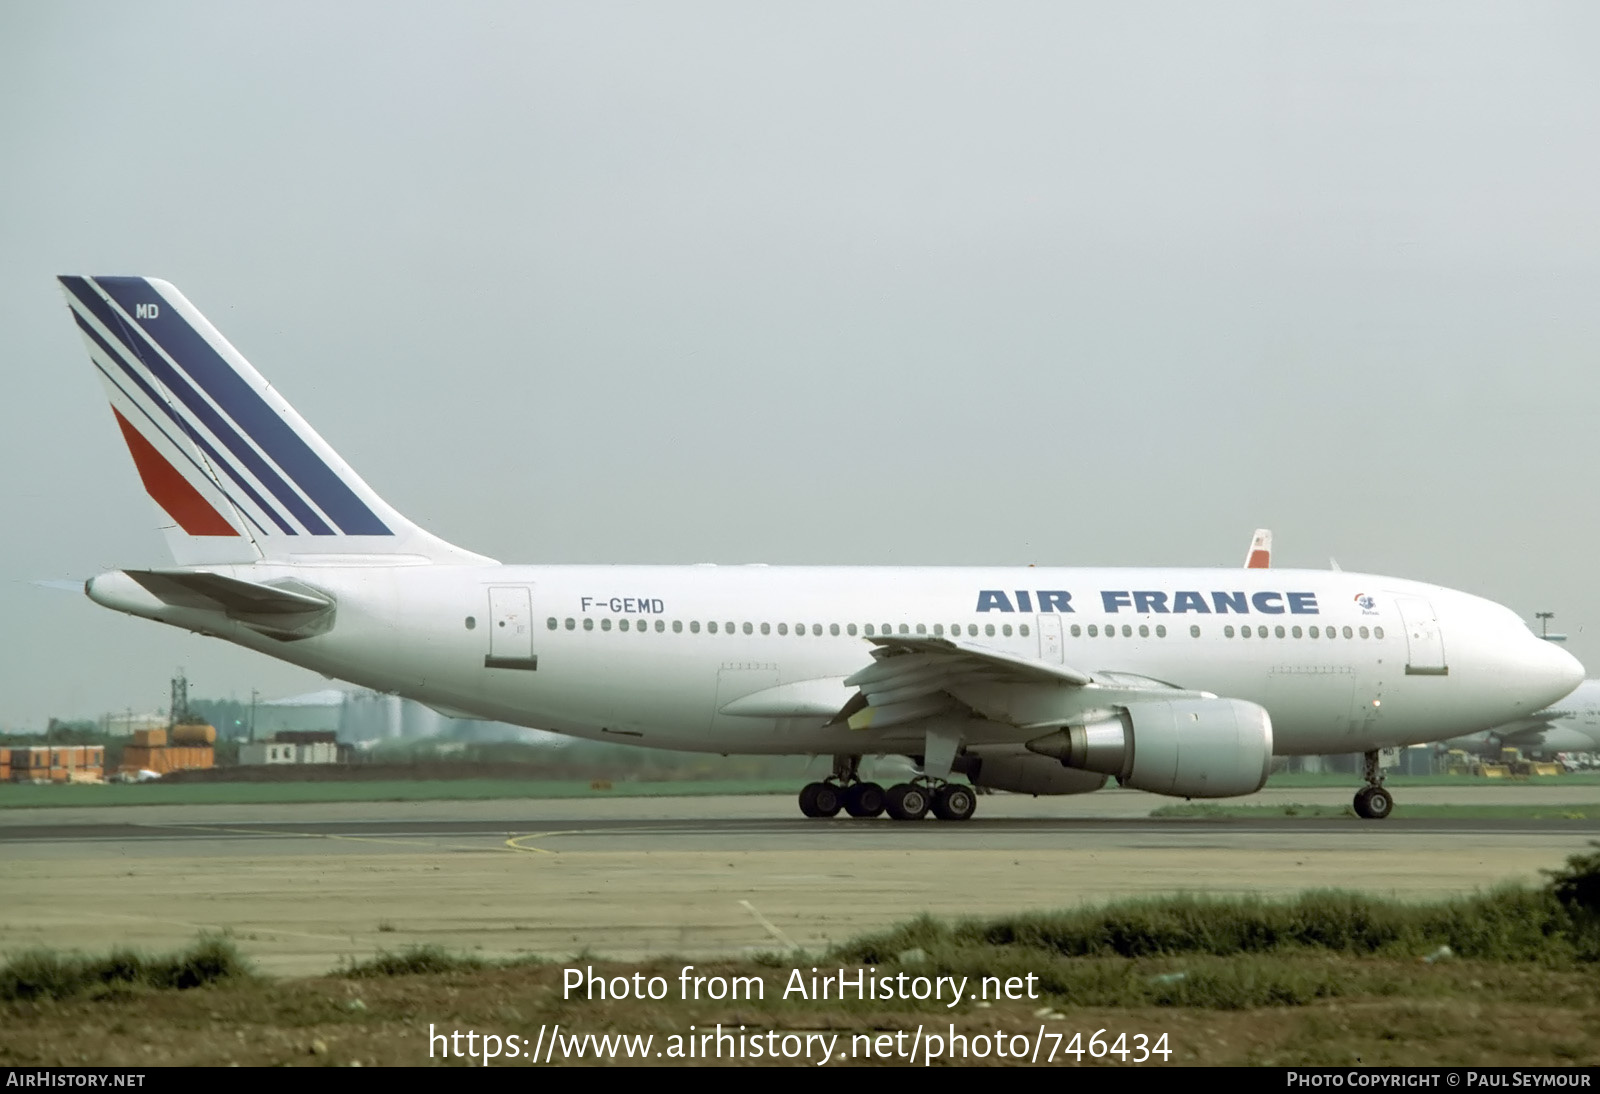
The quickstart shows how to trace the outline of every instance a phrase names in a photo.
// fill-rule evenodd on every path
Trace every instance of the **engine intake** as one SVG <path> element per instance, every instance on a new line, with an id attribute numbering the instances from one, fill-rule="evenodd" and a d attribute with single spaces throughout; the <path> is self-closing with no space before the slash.
<path id="1" fill-rule="evenodd" d="M 1065 728 L 1026 743 L 1028 750 L 1057 758 L 1064 767 L 1113 776 L 1121 785 L 1164 795 L 1211 798 L 1251 794 L 1263 787 L 1270 770 L 1273 742 L 1270 715 L 1259 705 L 1236 699 L 1208 698 L 1140 701 L 1117 709 L 1108 717 Z"/>

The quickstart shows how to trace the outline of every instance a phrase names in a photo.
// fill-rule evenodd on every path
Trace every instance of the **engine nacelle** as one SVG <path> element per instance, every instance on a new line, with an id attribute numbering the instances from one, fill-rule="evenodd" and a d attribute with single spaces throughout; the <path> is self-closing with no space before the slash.
<path id="1" fill-rule="evenodd" d="M 980 754 L 968 753 L 959 765 L 974 786 L 1024 794 L 1053 796 L 1088 793 L 1102 788 L 1107 780 L 1105 775 L 1064 766 L 1057 760 L 1017 748 L 1003 750 L 986 750 Z"/>
<path id="2" fill-rule="evenodd" d="M 1161 794 L 1186 797 L 1228 797 L 1253 793 L 1263 787 L 1270 770 L 1273 742 L 1269 713 L 1256 704 L 1228 698 L 1190 698 L 1133 702 L 1104 718 L 1067 728 L 1026 743 L 1029 750 L 1056 758 L 1067 767 L 1116 777 L 1121 785 Z"/>

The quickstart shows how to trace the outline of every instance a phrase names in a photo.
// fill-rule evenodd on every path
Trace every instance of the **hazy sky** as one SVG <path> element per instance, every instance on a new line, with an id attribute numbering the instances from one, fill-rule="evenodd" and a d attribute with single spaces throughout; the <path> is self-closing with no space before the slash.
<path id="1" fill-rule="evenodd" d="M 15 3 L 0 5 L 0 302 L 11 396 L 0 400 L 1 577 L 0 727 L 163 705 L 172 669 L 186 666 L 197 696 L 276 696 L 326 685 L 321 677 L 31 584 L 168 561 L 156 522 L 53 278 L 58 273 L 155 275 L 175 282 L 391 504 L 448 539 L 507 561 L 1238 564 L 1257 525 L 1277 532 L 1276 564 L 1356 569 L 1434 581 L 1497 598 L 1525 616 L 1554 610 L 1574 653 L 1600 671 L 1596 422 L 1600 395 L 1600 8 L 1584 4 L 291 3 Z"/>

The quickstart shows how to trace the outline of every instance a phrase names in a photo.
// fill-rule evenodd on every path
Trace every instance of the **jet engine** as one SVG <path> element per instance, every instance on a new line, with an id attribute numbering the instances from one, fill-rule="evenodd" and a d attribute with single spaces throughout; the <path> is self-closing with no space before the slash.
<path id="1" fill-rule="evenodd" d="M 1067 768 L 1113 776 L 1124 786 L 1171 796 L 1214 798 L 1250 794 L 1263 787 L 1270 769 L 1273 741 L 1270 717 L 1262 706 L 1226 697 L 1136 701 L 1083 724 L 1070 726 L 1026 743 L 1028 750 L 1055 758 Z"/>
<path id="2" fill-rule="evenodd" d="M 1066 767 L 1056 760 L 1013 747 L 1005 750 L 985 750 L 980 753 L 969 752 L 958 760 L 958 768 L 977 787 L 1035 795 L 1064 795 L 1086 793 L 1101 789 L 1107 780 L 1105 775 Z"/>

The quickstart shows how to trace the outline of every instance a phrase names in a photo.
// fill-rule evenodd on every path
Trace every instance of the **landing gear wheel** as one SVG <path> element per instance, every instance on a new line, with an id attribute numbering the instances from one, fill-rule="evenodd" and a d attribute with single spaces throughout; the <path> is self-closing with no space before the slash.
<path id="1" fill-rule="evenodd" d="M 856 783 L 846 789 L 843 801 L 845 810 L 850 816 L 860 818 L 876 817 L 883 813 L 886 807 L 886 794 L 883 788 L 875 783 Z"/>
<path id="2" fill-rule="evenodd" d="M 929 795 L 923 787 L 913 784 L 898 784 L 888 789 L 885 799 L 886 810 L 891 818 L 898 820 L 920 820 L 924 818 L 929 808 Z"/>
<path id="3" fill-rule="evenodd" d="M 841 796 L 837 787 L 831 784 L 819 782 L 806 785 L 799 794 L 799 802 L 802 813 L 807 817 L 818 818 L 834 817 L 839 812 L 842 806 Z"/>
<path id="4" fill-rule="evenodd" d="M 1357 792 L 1354 801 L 1355 812 L 1363 819 L 1384 819 L 1391 813 L 1394 801 L 1386 788 L 1379 786 L 1368 786 Z"/>
<path id="5" fill-rule="evenodd" d="M 940 788 L 933 796 L 931 807 L 934 814 L 939 820 L 954 821 L 964 821 L 970 819 L 974 812 L 976 803 L 975 795 L 970 787 L 952 783 Z"/>

